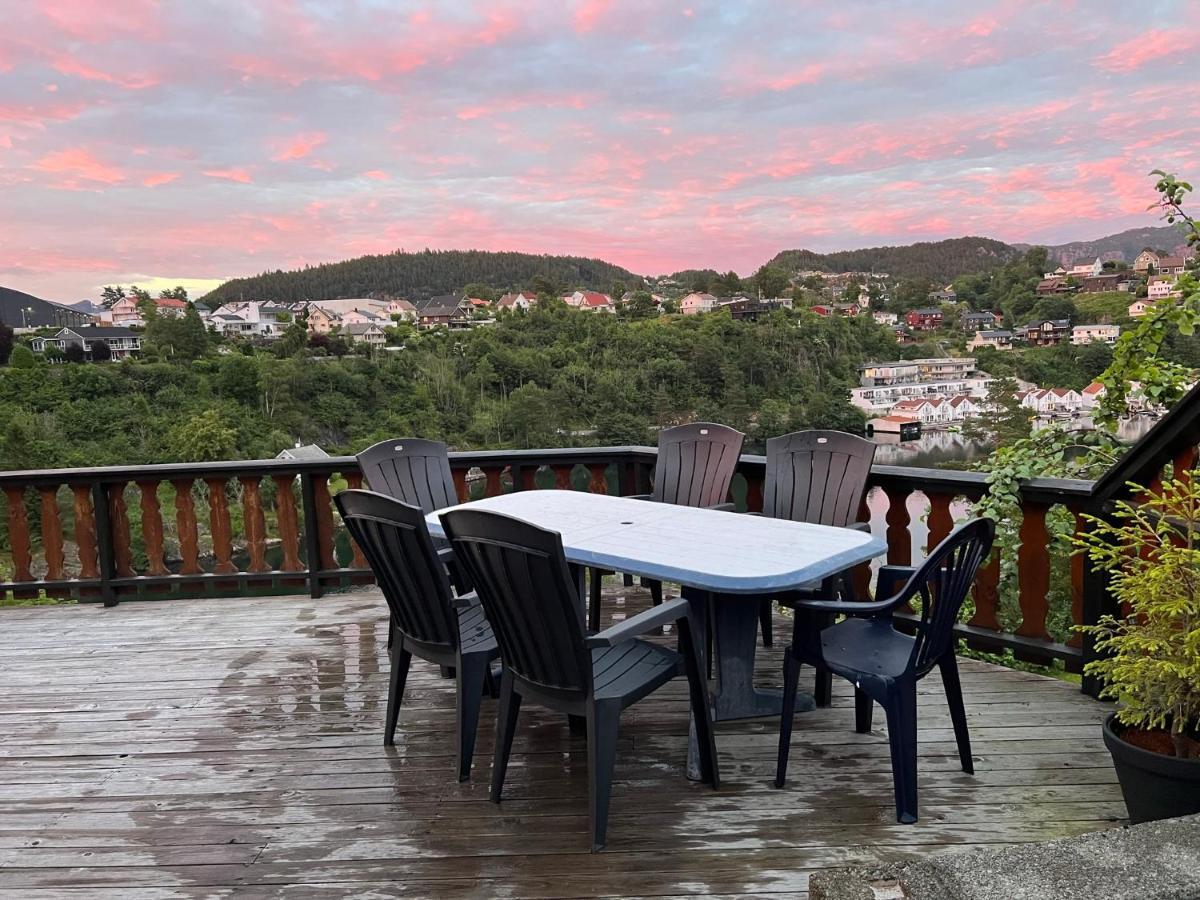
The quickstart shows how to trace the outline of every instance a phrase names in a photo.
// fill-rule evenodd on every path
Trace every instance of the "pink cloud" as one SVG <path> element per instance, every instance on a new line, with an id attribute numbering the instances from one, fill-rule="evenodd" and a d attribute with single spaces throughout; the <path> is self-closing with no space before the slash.
<path id="1" fill-rule="evenodd" d="M 173 173 L 163 172 L 161 173 L 155 173 L 148 175 L 143 178 L 142 183 L 145 187 L 153 188 L 173 182 L 180 178 L 180 173 Z"/>
<path id="2" fill-rule="evenodd" d="M 121 0 L 117 2 L 97 3 L 92 0 L 42 0 L 37 4 L 39 12 L 62 32 L 75 39 L 91 43 L 98 43 L 116 38 L 131 38 L 149 41 L 158 39 L 162 32 L 159 26 L 160 6 L 158 0 Z"/>
<path id="3" fill-rule="evenodd" d="M 314 149 L 324 144 L 327 139 L 327 134 L 323 132 L 311 132 L 300 134 L 288 140 L 281 142 L 275 142 L 278 149 L 272 160 L 279 161 L 298 160 L 308 156 Z"/>
<path id="4" fill-rule="evenodd" d="M 227 180 L 239 183 L 252 183 L 252 177 L 250 171 L 244 168 L 231 167 L 233 168 L 225 168 L 204 170 L 202 174 L 210 178 Z"/>
<path id="5" fill-rule="evenodd" d="M 362 173 L 364 177 L 378 181 L 387 181 L 391 180 L 391 176 L 388 173 L 381 170 L 369 170 Z"/>
<path id="6" fill-rule="evenodd" d="M 1126 73 L 1134 71 L 1152 62 L 1172 56 L 1179 62 L 1188 61 L 1191 53 L 1200 48 L 1200 31 L 1180 29 L 1152 29 L 1117 45 L 1108 53 L 1095 58 L 1094 62 L 1098 67 L 1114 73 Z"/>
<path id="7" fill-rule="evenodd" d="M 584 0 L 576 6 L 573 18 L 575 31 L 579 34 L 585 34 L 592 31 L 603 17 L 607 14 L 611 5 L 610 0 Z"/>
<path id="8" fill-rule="evenodd" d="M 64 180 L 59 186 L 77 187 L 79 181 L 110 185 L 118 184 L 126 180 L 126 173 L 118 167 L 101 161 L 86 148 L 76 147 L 51 153 L 35 162 L 32 167 L 39 171 L 64 176 Z"/>
<path id="9" fill-rule="evenodd" d="M 61 74 L 115 85 L 132 90 L 141 90 L 159 84 L 157 77 L 147 74 L 114 74 L 98 69 L 70 56 L 60 56 L 52 62 L 53 68 Z"/>

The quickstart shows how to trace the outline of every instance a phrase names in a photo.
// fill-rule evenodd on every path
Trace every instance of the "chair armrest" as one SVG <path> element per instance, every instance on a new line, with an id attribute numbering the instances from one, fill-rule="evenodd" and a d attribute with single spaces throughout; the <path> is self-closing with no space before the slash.
<path id="1" fill-rule="evenodd" d="M 460 596 L 456 596 L 451 599 L 451 607 L 457 609 L 467 609 L 479 605 L 480 601 L 475 591 L 470 592 Z"/>
<path id="2" fill-rule="evenodd" d="M 911 566 L 891 565 L 884 565 L 879 568 L 876 591 L 876 596 L 890 597 L 898 592 L 916 571 L 916 567 Z"/>
<path id="3" fill-rule="evenodd" d="M 889 614 L 903 599 L 894 597 L 889 600 L 869 602 L 831 600 L 798 600 L 791 606 L 798 611 L 806 611 L 868 617 Z"/>
<path id="4" fill-rule="evenodd" d="M 704 508 L 711 510 L 722 511 L 728 511 L 732 512 L 736 511 L 736 505 L 732 502 L 725 502 L 721 503 L 713 504 Z"/>
<path id="5" fill-rule="evenodd" d="M 644 611 L 631 618 L 586 638 L 586 645 L 590 648 L 607 648 L 632 639 L 669 623 L 689 617 L 690 603 L 685 598 L 675 598 Z"/>

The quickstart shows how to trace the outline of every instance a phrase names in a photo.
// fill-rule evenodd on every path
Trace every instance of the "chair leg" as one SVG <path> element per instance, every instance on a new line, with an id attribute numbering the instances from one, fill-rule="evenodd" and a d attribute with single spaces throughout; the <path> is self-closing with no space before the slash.
<path id="1" fill-rule="evenodd" d="M 595 852 L 604 848 L 616 753 L 620 711 L 620 704 L 610 702 L 594 702 L 589 704 L 588 717 L 589 810 L 591 826 L 592 851 Z"/>
<path id="2" fill-rule="evenodd" d="M 601 596 L 602 588 L 602 573 L 600 569 L 590 568 L 590 601 L 588 610 L 589 622 L 589 629 L 593 632 L 598 632 L 600 628 Z"/>
<path id="3" fill-rule="evenodd" d="M 873 709 L 873 699 L 860 689 L 855 688 L 855 726 L 858 733 L 869 733 L 872 727 Z"/>
<path id="4" fill-rule="evenodd" d="M 794 654 L 790 646 L 785 652 L 784 661 L 782 708 L 780 720 L 780 728 L 775 781 L 775 788 L 784 787 L 789 757 L 799 673 L 801 664 Z"/>
<path id="5" fill-rule="evenodd" d="M 974 774 L 973 760 L 964 704 L 956 659 L 953 652 L 948 652 L 939 663 L 939 667 L 949 707 L 959 753 L 962 770 L 969 774 Z"/>
<path id="6" fill-rule="evenodd" d="M 483 694 L 488 676 L 489 663 L 486 652 L 460 655 L 457 667 L 456 704 L 457 753 L 458 777 L 460 782 L 469 780 L 474 752 L 478 722 Z"/>
<path id="7" fill-rule="evenodd" d="M 818 664 L 815 668 L 814 689 L 814 697 L 817 706 L 826 708 L 832 706 L 832 673 L 822 665 Z"/>
<path id="8" fill-rule="evenodd" d="M 769 648 L 773 646 L 773 601 L 769 599 L 763 599 L 760 603 L 759 615 L 763 646 Z"/>
<path id="9" fill-rule="evenodd" d="M 394 736 L 412 654 L 404 648 L 402 640 L 397 640 L 392 647 L 390 664 L 389 685 L 386 713 L 384 741 L 385 746 L 394 745 Z"/>
<path id="10" fill-rule="evenodd" d="M 623 581 L 623 587 L 628 588 L 634 586 L 634 579 L 633 575 L 628 573 L 624 573 L 622 577 Z"/>
<path id="11" fill-rule="evenodd" d="M 511 673 L 505 669 L 502 675 L 497 720 L 497 730 L 490 791 L 490 800 L 499 804 L 521 703 L 521 695 L 515 691 Z"/>
<path id="12" fill-rule="evenodd" d="M 903 824 L 910 824 L 917 821 L 917 738 L 916 683 L 914 679 L 895 684 L 884 705 L 887 719 L 893 774 L 897 821 Z"/>
<path id="13" fill-rule="evenodd" d="M 707 680 L 702 674 L 702 666 L 698 644 L 690 620 L 682 620 L 678 623 L 679 637 L 679 650 L 684 659 L 685 670 L 689 685 L 691 712 L 695 725 L 700 762 L 701 779 L 715 789 L 719 787 L 719 766 L 716 752 L 712 710 L 707 688 Z"/>
<path id="14" fill-rule="evenodd" d="M 655 580 L 643 581 L 643 586 L 648 587 L 651 593 L 652 599 L 652 604 L 655 606 L 661 605 L 663 597 L 663 586 L 661 581 Z"/>

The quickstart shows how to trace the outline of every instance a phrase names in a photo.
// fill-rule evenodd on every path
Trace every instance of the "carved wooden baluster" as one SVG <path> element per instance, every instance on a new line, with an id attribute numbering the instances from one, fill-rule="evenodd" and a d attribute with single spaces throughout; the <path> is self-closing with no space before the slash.
<path id="1" fill-rule="evenodd" d="M 292 489 L 294 475 L 274 475 L 272 479 L 276 487 L 276 515 L 282 555 L 281 572 L 299 572 L 305 570 L 299 556 L 299 528 L 296 502 Z"/>
<path id="2" fill-rule="evenodd" d="M 930 508 L 927 521 L 928 533 L 926 553 L 931 553 L 938 544 L 948 536 L 953 527 L 953 516 L 951 512 L 952 494 L 937 492 L 927 492 Z"/>
<path id="3" fill-rule="evenodd" d="M 608 466 L 606 463 L 593 463 L 586 466 L 591 475 L 588 486 L 588 491 L 592 493 L 603 494 L 608 494 L 607 472 Z"/>
<path id="4" fill-rule="evenodd" d="M 999 600 L 1000 551 L 996 548 L 987 562 L 979 570 L 974 587 L 975 612 L 968 624 L 975 627 L 1000 632 L 1001 626 L 998 618 Z"/>
<path id="5" fill-rule="evenodd" d="M 350 536 L 350 544 L 352 551 L 352 566 L 355 568 L 367 569 L 369 566 L 367 561 L 356 541 Z M 349 488 L 353 490 L 361 489 L 363 480 L 361 472 L 356 470 L 351 472 L 344 473 Z"/>
<path id="6" fill-rule="evenodd" d="M 746 475 L 745 478 L 747 487 L 745 499 L 747 512 L 761 512 L 763 509 L 764 498 L 763 497 L 763 478 L 757 475 Z"/>
<path id="7" fill-rule="evenodd" d="M 238 571 L 232 560 L 232 533 L 225 478 L 208 478 L 204 480 L 207 487 L 210 522 L 210 530 L 215 561 L 214 572 L 218 574 L 234 574 Z"/>
<path id="8" fill-rule="evenodd" d="M 1084 553 L 1073 553 L 1070 559 L 1071 591 L 1071 618 L 1072 624 L 1077 625 L 1083 624 L 1083 586 L 1086 560 Z M 1081 511 L 1077 509 L 1072 509 L 1075 521 L 1075 535 L 1078 536 L 1086 530 L 1087 524 Z M 1065 643 L 1072 647 L 1081 648 L 1083 644 L 1083 634 L 1073 630 Z"/>
<path id="9" fill-rule="evenodd" d="M 63 580 L 65 560 L 63 531 L 57 498 L 58 485 L 39 487 L 41 516 L 42 542 L 47 569 L 46 580 L 53 581 Z"/>
<path id="10" fill-rule="evenodd" d="M 501 478 L 503 471 L 503 466 L 485 466 L 483 470 L 485 477 L 484 497 L 494 497 L 503 493 L 503 489 Z"/>
<path id="11" fill-rule="evenodd" d="M 141 480 L 137 482 L 141 494 L 140 505 L 142 517 L 142 532 L 148 564 L 147 576 L 165 576 L 170 574 L 164 559 L 164 535 L 160 504 L 157 493 L 159 485 L 158 480 Z"/>
<path id="12" fill-rule="evenodd" d="M 266 534 L 265 517 L 261 499 L 260 479 L 256 476 L 240 476 L 239 481 L 242 488 L 242 500 L 246 548 L 249 559 L 248 571 L 254 573 L 266 572 L 270 570 L 266 562 Z"/>
<path id="13" fill-rule="evenodd" d="M 108 486 L 108 498 L 110 525 L 113 553 L 114 572 L 117 577 L 133 577 L 135 573 L 132 562 L 132 552 L 130 524 L 124 493 L 126 482 L 112 483 Z"/>
<path id="14" fill-rule="evenodd" d="M 203 571 L 199 563 L 199 546 L 198 529 L 192 491 L 193 479 L 180 479 L 170 481 L 175 491 L 176 522 L 181 560 L 180 575 L 201 575 Z"/>
<path id="15" fill-rule="evenodd" d="M 1022 506 L 1023 516 L 1019 534 L 1021 544 L 1018 554 L 1019 605 L 1022 613 L 1022 621 L 1016 631 L 1016 635 L 1043 640 L 1050 640 L 1046 627 L 1050 578 L 1049 565 L 1049 551 L 1050 537 L 1046 526 L 1047 504 L 1026 502 Z"/>
<path id="16" fill-rule="evenodd" d="M 329 491 L 328 476 L 315 473 L 311 476 L 316 516 L 317 542 L 320 569 L 334 569 L 338 567 L 334 554 L 334 528 L 332 502 Z"/>
<path id="17" fill-rule="evenodd" d="M 92 488 L 90 484 L 77 484 L 71 486 L 73 497 L 74 521 L 74 533 L 79 555 L 80 567 L 79 578 L 84 579 L 98 579 L 100 575 L 98 561 L 95 515 L 92 497 Z"/>
<path id="18" fill-rule="evenodd" d="M 453 468 L 451 473 L 453 481 L 455 485 L 457 497 L 460 503 L 469 501 L 470 497 L 466 479 L 468 472 L 467 468 Z"/>
<path id="19" fill-rule="evenodd" d="M 13 581 L 33 581 L 31 568 L 32 560 L 32 545 L 25 505 L 23 487 L 4 487 L 4 493 L 7 500 L 8 510 L 7 514 L 9 538 L 14 572 Z"/>
<path id="20" fill-rule="evenodd" d="M 551 466 L 555 479 L 554 489 L 569 490 L 573 489 L 572 480 L 573 465 L 560 464 Z"/>
<path id="21" fill-rule="evenodd" d="M 871 569 L 870 562 L 865 562 L 853 568 L 851 576 L 852 585 L 855 593 L 855 599 L 866 600 L 870 595 Z M 857 522 L 870 522 L 870 512 L 865 493 L 857 515 Z"/>
<path id="22" fill-rule="evenodd" d="M 908 489 L 901 487 L 884 489 L 889 503 L 885 519 L 887 524 L 886 537 L 888 547 L 887 562 L 891 565 L 912 566 L 911 534 L 909 530 L 910 518 L 907 506 Z"/>
<path id="23" fill-rule="evenodd" d="M 537 489 L 536 481 L 536 477 L 538 469 L 538 465 L 526 465 L 521 467 L 520 472 L 520 490 L 528 491 Z"/>

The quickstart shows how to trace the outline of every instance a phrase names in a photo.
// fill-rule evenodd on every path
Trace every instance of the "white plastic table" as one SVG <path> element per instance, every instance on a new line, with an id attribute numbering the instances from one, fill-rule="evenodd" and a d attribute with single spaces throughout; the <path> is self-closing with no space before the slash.
<path id="1" fill-rule="evenodd" d="M 567 490 L 531 490 L 497 496 L 455 506 L 501 512 L 561 533 L 566 559 L 573 564 L 623 572 L 680 584 L 697 613 L 695 620 L 702 630 L 707 626 L 706 605 L 711 594 L 714 601 L 714 668 L 717 679 L 713 714 L 720 720 L 780 714 L 782 692 L 756 688 L 752 681 L 757 643 L 758 599 L 764 595 L 806 586 L 884 553 L 885 541 L 860 531 Z M 445 537 L 438 515 L 445 510 L 429 514 L 426 520 L 433 535 Z"/>

